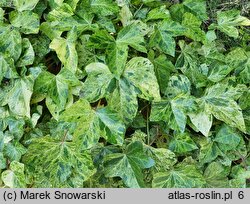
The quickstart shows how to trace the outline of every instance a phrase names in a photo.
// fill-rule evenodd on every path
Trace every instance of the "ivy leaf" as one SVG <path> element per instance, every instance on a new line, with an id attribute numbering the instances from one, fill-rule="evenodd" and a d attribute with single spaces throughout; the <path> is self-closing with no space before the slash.
<path id="1" fill-rule="evenodd" d="M 142 57 L 136 57 L 132 59 L 127 63 L 123 76 L 137 88 L 138 88 L 140 92 L 139 96 L 145 99 L 149 100 L 156 99 L 154 100 L 158 100 L 160 99 L 159 86 L 157 82 L 157 79 L 154 72 L 154 67 L 152 63 L 147 59 Z"/>
<path id="2" fill-rule="evenodd" d="M 56 118 L 58 118 L 58 114 L 63 110 L 65 109 L 65 107 L 70 95 L 71 95 L 70 90 L 73 87 L 79 85 L 79 81 L 71 71 L 65 68 L 64 68 L 56 75 L 52 74 L 46 71 L 42 71 L 37 78 L 35 82 L 34 89 L 34 99 L 32 100 L 39 100 L 39 101 L 46 97 L 46 102 L 49 109 L 52 115 Z M 53 106 L 57 106 L 54 110 Z"/>
<path id="3" fill-rule="evenodd" d="M 186 95 L 184 94 L 190 95 L 191 88 L 191 84 L 189 80 L 186 76 L 182 75 L 175 75 L 171 76 L 168 83 L 168 87 L 166 89 L 166 95 L 171 98 L 177 97 L 177 96 L 181 94 Z"/>
<path id="4" fill-rule="evenodd" d="M 206 37 L 205 38 L 205 33 L 200 27 L 202 22 L 192 14 L 190 13 L 185 13 L 183 16 L 183 18 L 182 25 L 186 28 L 185 35 L 195 41 L 199 41 L 204 42 Z"/>
<path id="5" fill-rule="evenodd" d="M 19 161 L 26 152 L 27 150 L 19 141 L 15 140 L 11 142 L 9 142 L 6 144 L 4 146 L 3 152 L 6 157 L 11 161 Z"/>
<path id="6" fill-rule="evenodd" d="M 174 152 L 178 154 L 184 154 L 191 151 L 198 149 L 198 147 L 197 146 L 188 133 L 184 133 L 180 134 L 176 134 L 172 140 L 170 141 L 169 145 L 169 149 Z"/>
<path id="7" fill-rule="evenodd" d="M 0 81 L 1 83 L 4 78 L 10 79 L 11 78 L 16 78 L 18 77 L 18 73 L 17 73 L 14 65 L 14 61 L 13 59 L 8 57 L 8 56 L 9 55 L 5 56 L 0 53 Z"/>
<path id="8" fill-rule="evenodd" d="M 145 42 L 143 37 L 144 35 L 142 29 L 144 29 L 141 25 L 137 23 L 133 23 L 125 27 L 119 32 L 117 36 L 116 43 L 120 45 L 125 45 L 130 46 L 138 51 L 146 53 Z"/>
<path id="9" fill-rule="evenodd" d="M 24 171 L 24 164 L 20 163 L 16 161 L 14 161 L 10 163 L 10 170 L 6 170 L 2 173 L 1 178 L 4 183 L 5 186 L 12 188 L 24 188 L 26 187 L 26 183 Z"/>
<path id="10" fill-rule="evenodd" d="M 75 140 L 79 141 L 79 145 L 80 144 L 82 149 L 88 149 L 95 145 L 98 141 L 100 137 L 99 121 L 91 107 L 87 101 L 83 99 L 81 99 L 81 100 L 75 103 L 70 107 L 63 112 L 60 117 L 60 120 L 68 122 L 74 122 L 76 123 L 76 127 L 73 135 L 75 139 Z"/>
<path id="11" fill-rule="evenodd" d="M 185 0 L 183 3 L 185 9 L 186 9 L 190 12 L 194 14 L 196 16 L 201 20 L 203 21 L 208 19 L 208 18 L 206 10 L 206 1 L 204 0 Z"/>
<path id="12" fill-rule="evenodd" d="M 250 53 L 245 51 L 244 49 L 237 47 L 227 54 L 226 59 L 226 60 L 231 68 L 232 66 L 232 69 L 235 69 L 235 72 L 241 81 L 245 84 L 250 82 L 250 60 L 249 55 Z"/>
<path id="13" fill-rule="evenodd" d="M 175 168 L 165 172 L 160 172 L 155 174 L 152 183 L 152 187 L 155 188 L 200 188 L 204 186 L 205 182 L 203 177 L 201 173 L 197 168 L 195 165 L 190 164 L 188 165 L 180 164 L 175 167 Z"/>
<path id="14" fill-rule="evenodd" d="M 165 55 L 160 55 L 160 56 L 155 59 L 154 58 L 153 64 L 154 62 L 155 72 L 156 76 L 158 81 L 161 93 L 166 93 L 166 91 L 168 84 L 165 82 L 169 81 L 170 76 L 173 71 L 174 73 L 175 68 L 171 61 L 169 61 Z"/>
<path id="15" fill-rule="evenodd" d="M 125 126 L 122 121 L 121 121 L 117 115 L 117 113 L 113 111 L 108 108 L 101 108 L 96 110 L 96 114 L 98 117 L 100 121 L 100 129 L 105 133 L 106 137 L 106 138 L 110 143 L 115 144 L 121 145 L 123 142 L 125 131 L 126 131 Z"/>
<path id="16" fill-rule="evenodd" d="M 39 31 L 39 26 L 40 22 L 39 17 L 37 14 L 30 11 L 26 11 L 20 12 L 16 11 L 12 11 L 10 14 L 10 22 L 14 27 L 19 28 L 20 32 L 24 33 L 25 34 L 37 34 Z"/>
<path id="17" fill-rule="evenodd" d="M 223 91 L 228 89 L 227 88 L 224 83 L 223 84 L 219 84 L 219 83 L 215 85 L 208 88 L 207 88 L 205 96 L 203 98 L 206 104 L 206 111 L 212 113 L 214 117 L 225 122 L 227 124 L 231 125 L 232 127 L 236 127 L 243 132 L 245 132 L 245 124 L 242 112 L 239 106 L 233 98 L 234 94 L 232 95 L 230 94 L 230 90 L 225 92 Z"/>
<path id="18" fill-rule="evenodd" d="M 144 153 L 142 143 L 136 141 L 128 145 L 124 153 L 122 153 L 108 154 L 105 158 L 105 176 L 108 177 L 120 177 L 124 180 L 123 181 L 127 187 L 135 188 L 144 187 L 145 185 L 143 179 L 142 169 L 149 168 L 154 165 L 154 164 L 153 160 Z"/>
<path id="19" fill-rule="evenodd" d="M 107 58 L 107 63 L 111 71 L 116 77 L 120 77 L 122 74 L 126 65 L 128 54 L 128 46 L 124 44 L 114 43 L 108 47 L 107 50 L 108 55 Z"/>
<path id="20" fill-rule="evenodd" d="M 107 66 L 105 64 L 99 63 L 92 63 L 85 67 L 86 73 L 89 75 L 84 83 L 80 93 L 80 96 L 86 99 L 90 102 L 94 102 L 104 97 L 109 91 L 111 84 L 111 82 L 114 77 Z"/>
<path id="21" fill-rule="evenodd" d="M 108 102 L 110 106 L 111 107 L 118 112 L 121 117 L 126 124 L 130 123 L 135 117 L 137 113 L 138 106 L 137 95 L 136 91 L 133 85 L 128 82 L 125 78 L 121 78 L 118 82 L 118 86 L 108 97 Z"/>
<path id="22" fill-rule="evenodd" d="M 27 10 L 33 10 L 39 1 L 40 0 L 13 0 L 13 4 L 16 8 L 17 10 L 21 12 Z"/>
<path id="23" fill-rule="evenodd" d="M 29 77 L 25 77 L 18 79 L 16 79 L 13 86 L 6 96 L 6 100 L 11 111 L 13 113 L 20 116 L 25 116 L 30 117 L 30 102 L 33 91 L 33 88 L 34 80 L 32 76 L 27 76 Z"/>
<path id="24" fill-rule="evenodd" d="M 22 39 L 20 34 L 17 30 L 12 28 L 10 25 L 6 26 L 0 25 L 1 32 L 0 35 L 0 51 L 6 54 L 9 54 L 11 58 L 12 58 L 16 61 L 17 61 L 21 54 L 22 50 Z"/>
<path id="25" fill-rule="evenodd" d="M 150 118 L 151 121 L 166 121 L 171 128 L 175 130 L 179 130 L 180 132 L 184 132 L 185 130 L 187 119 L 187 114 L 189 110 L 190 109 L 194 108 L 194 101 L 191 97 L 185 96 L 181 96 L 181 95 L 169 100 L 162 100 L 158 102 L 153 102 Z"/>
<path id="26" fill-rule="evenodd" d="M 111 35 L 105 30 L 100 30 L 96 31 L 92 36 L 91 34 L 88 44 L 88 46 L 99 49 L 104 49 L 111 44 L 113 44 L 115 41 L 114 37 Z"/>
<path id="27" fill-rule="evenodd" d="M 89 2 L 92 12 L 96 13 L 97 14 L 102 16 L 106 16 L 114 14 L 118 12 L 118 7 L 116 3 L 115 3 L 111 0 L 90 0 Z"/>
<path id="28" fill-rule="evenodd" d="M 50 45 L 50 48 L 56 51 L 58 57 L 61 61 L 63 63 L 64 67 L 70 70 L 74 73 L 76 72 L 78 64 L 78 57 L 75 46 L 75 43 L 77 35 L 77 31 L 75 27 L 68 33 L 67 38 L 67 39 L 60 37 L 53 39 Z"/>
<path id="29" fill-rule="evenodd" d="M 188 77 L 191 83 L 198 88 L 202 87 L 207 86 L 207 82 L 206 84 L 207 78 L 207 71 L 205 66 L 204 68 L 201 64 L 197 50 L 201 48 L 199 43 L 195 42 L 188 44 L 187 45 L 184 41 L 180 40 L 178 44 L 181 49 L 181 54 L 179 55 L 175 65 L 177 69 L 180 69 L 185 76 Z"/>
<path id="30" fill-rule="evenodd" d="M 193 125 L 205 136 L 209 136 L 209 133 L 212 126 L 213 121 L 213 117 L 212 114 L 209 113 L 204 110 L 201 110 L 197 112 L 189 113 L 188 115 Z"/>
<path id="31" fill-rule="evenodd" d="M 243 168 L 241 165 L 237 165 L 233 167 L 230 174 L 230 177 L 234 178 L 229 181 L 229 186 L 233 188 L 246 188 L 247 186 L 247 179 L 249 179 L 250 177 L 250 173 L 249 169 L 247 169 Z"/>
<path id="32" fill-rule="evenodd" d="M 0 153 L 0 170 L 5 169 L 6 169 L 6 164 L 7 162 L 5 158 L 4 157 L 3 153 L 1 151 Z"/>
<path id="33" fill-rule="evenodd" d="M 75 103 L 67 109 L 61 114 L 60 119 L 67 122 L 74 122 L 78 124 L 74 133 L 74 137 L 81 141 L 83 149 L 91 147 L 97 143 L 101 135 L 111 143 L 114 144 L 122 145 L 125 132 L 125 126 L 121 121 L 117 113 L 107 108 L 100 108 L 94 111 L 86 100 L 82 99 Z"/>
<path id="34" fill-rule="evenodd" d="M 250 20 L 247 18 L 240 15 L 240 11 L 234 10 L 230 10 L 228 11 L 218 12 L 217 15 L 217 21 L 218 25 L 215 27 L 218 29 L 229 36 L 234 38 L 238 38 L 239 34 L 238 29 L 235 27 L 240 26 L 250 26 Z"/>
<path id="35" fill-rule="evenodd" d="M 32 65 L 34 61 L 35 57 L 35 54 L 32 46 L 28 38 L 23 38 L 22 41 L 22 46 L 23 48 L 22 53 L 19 59 L 16 64 L 16 66 L 21 67 L 29 65 Z"/>
<path id="36" fill-rule="evenodd" d="M 155 172 L 167 171 L 171 169 L 174 164 L 176 164 L 177 161 L 176 156 L 171 150 L 164 148 L 155 148 L 150 146 L 148 147 L 147 145 L 146 150 L 147 154 L 155 161 L 155 165 L 151 168 L 153 168 Z"/>
<path id="37" fill-rule="evenodd" d="M 241 140 L 241 136 L 234 131 L 233 129 L 226 125 L 223 125 L 218 131 L 214 140 L 215 141 L 217 142 L 220 148 L 225 149 L 230 149 L 228 150 L 235 149 L 239 145 Z"/>
<path id="38" fill-rule="evenodd" d="M 164 6 L 157 7 L 153 9 L 150 11 L 149 12 L 147 15 L 147 17 L 146 21 L 154 20 L 163 19 L 169 19 L 171 18 L 170 13 L 166 8 L 165 4 Z"/>
<path id="39" fill-rule="evenodd" d="M 156 28 L 154 33 L 153 34 L 150 39 L 149 46 L 152 47 L 156 47 L 166 54 L 173 56 L 175 56 L 175 49 L 176 45 L 175 40 L 173 37 L 183 35 L 185 32 L 185 28 L 178 23 L 171 20 L 166 20 L 162 22 L 156 27 Z"/>
<path id="40" fill-rule="evenodd" d="M 154 33 L 151 37 L 150 42 L 150 47 L 156 47 L 166 54 L 169 54 L 171 56 L 175 56 L 175 49 L 176 45 L 175 41 L 172 36 L 165 32 L 163 32 L 160 30 L 156 28 L 155 32 Z"/>
<path id="41" fill-rule="evenodd" d="M 201 145 L 200 149 L 199 160 L 202 164 L 207 163 L 209 163 L 216 159 L 219 156 L 223 156 L 223 154 L 219 148 L 216 142 L 214 142 L 208 139 L 204 139 L 200 141 L 200 145 Z"/>
<path id="42" fill-rule="evenodd" d="M 228 176 L 230 168 L 229 170 L 229 168 L 222 165 L 221 163 L 217 162 L 213 162 L 208 165 L 209 166 L 205 169 L 204 174 L 204 179 L 205 177 L 207 184 L 205 185 L 209 188 L 224 188 L 228 187 L 229 183 L 227 176 Z"/>
<path id="43" fill-rule="evenodd" d="M 69 142 L 65 141 L 66 138 L 62 137 L 61 141 L 59 140 L 55 140 L 49 136 L 45 136 L 45 137 L 34 140 L 32 144 L 29 146 L 28 151 L 23 160 L 31 172 L 38 175 L 34 178 L 35 186 L 40 187 L 46 186 L 57 187 L 78 187 L 82 186 L 82 183 L 87 180 L 95 173 L 95 169 L 90 155 L 88 151 L 80 152 L 78 146 L 73 142 Z"/>

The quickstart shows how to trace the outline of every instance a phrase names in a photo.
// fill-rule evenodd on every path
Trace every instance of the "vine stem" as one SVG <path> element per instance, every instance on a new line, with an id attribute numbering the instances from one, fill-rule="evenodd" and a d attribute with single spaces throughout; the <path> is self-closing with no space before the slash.
<path id="1" fill-rule="evenodd" d="M 147 125 L 146 123 L 147 129 L 147 144 L 150 145 L 150 138 L 149 125 L 149 108 L 147 105 L 147 115 L 146 113 L 147 119 Z"/>
<path id="2" fill-rule="evenodd" d="M 61 145 L 65 142 L 68 131 L 67 129 L 64 134 L 63 138 L 61 142 Z"/>

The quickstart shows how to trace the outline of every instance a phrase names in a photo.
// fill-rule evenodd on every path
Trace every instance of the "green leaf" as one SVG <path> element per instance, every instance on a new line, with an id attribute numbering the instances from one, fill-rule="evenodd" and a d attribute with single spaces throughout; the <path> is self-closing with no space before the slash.
<path id="1" fill-rule="evenodd" d="M 6 170 L 2 173 L 1 178 L 4 183 L 4 184 L 6 187 L 15 188 L 24 188 L 26 187 L 26 183 L 24 171 L 24 164 L 20 163 L 16 161 L 14 161 L 10 163 L 10 170 Z"/>
<path id="2" fill-rule="evenodd" d="M 205 33 L 200 27 L 202 22 L 192 14 L 190 13 L 185 13 L 183 16 L 183 18 L 182 25 L 186 28 L 185 35 L 195 41 L 199 41 L 204 42 L 206 37 L 205 34 Z"/>
<path id="3" fill-rule="evenodd" d="M 1 83 L 4 77 L 5 77 L 6 73 L 9 68 L 9 64 L 8 63 L 4 57 L 4 56 L 0 54 L 0 81 Z"/>
<path id="4" fill-rule="evenodd" d="M 240 165 L 236 165 L 238 166 L 234 166 L 231 171 L 230 175 L 233 179 L 230 180 L 230 184 L 229 182 L 231 188 L 245 188 L 247 187 L 246 183 L 247 185 L 247 178 L 248 180 L 250 176 L 250 172 L 249 169 L 244 168 Z"/>
<path id="5" fill-rule="evenodd" d="M 234 10 L 227 10 L 229 11 L 218 12 L 217 15 L 217 21 L 218 25 L 215 27 L 218 29 L 229 36 L 234 38 L 238 38 L 239 34 L 238 29 L 237 30 L 236 26 L 250 26 L 250 20 L 247 18 L 240 15 L 240 11 Z"/>
<path id="6" fill-rule="evenodd" d="M 219 130 L 216 135 L 216 136 L 214 140 L 215 141 L 218 143 L 219 143 L 219 148 L 222 144 L 224 150 L 225 148 L 230 150 L 231 149 L 236 149 L 236 148 L 239 144 L 241 140 L 241 136 L 234 131 L 233 129 L 226 125 L 223 125 Z"/>
<path id="7" fill-rule="evenodd" d="M 76 128 L 73 135 L 74 139 L 75 140 L 79 143 L 81 148 L 84 149 L 88 149 L 94 146 L 98 141 L 100 137 L 100 130 L 99 121 L 97 117 L 91 107 L 88 101 L 81 99 L 65 110 L 60 116 L 60 120 L 68 122 L 71 122 L 76 123 Z"/>
<path id="8" fill-rule="evenodd" d="M 235 94 L 231 95 L 230 88 L 228 91 L 228 87 L 224 84 L 219 84 L 219 83 L 215 85 L 208 88 L 207 88 L 205 96 L 203 98 L 206 104 L 206 111 L 212 113 L 214 117 L 225 122 L 227 124 L 233 126 L 231 127 L 236 127 L 243 132 L 245 132 L 245 125 L 244 120 L 241 109 L 237 103 L 233 98 Z"/>
<path id="9" fill-rule="evenodd" d="M 46 97 L 46 102 L 49 109 L 52 115 L 56 118 L 58 118 L 58 114 L 63 110 L 64 110 L 71 94 L 70 89 L 75 86 L 79 85 L 79 82 L 75 75 L 69 70 L 65 68 L 64 68 L 56 75 L 54 75 L 46 71 L 42 71 L 37 78 L 35 82 L 34 89 L 34 99 L 32 100 L 39 100 L 39 101 Z M 50 106 L 54 104 L 57 107 L 54 109 Z"/>
<path id="10" fill-rule="evenodd" d="M 13 86 L 6 96 L 6 100 L 10 109 L 11 112 L 17 115 L 21 116 L 25 116 L 30 117 L 30 104 L 31 96 L 33 92 L 33 88 L 34 80 L 31 75 L 27 77 L 25 77 L 18 79 L 16 79 Z"/>
<path id="11" fill-rule="evenodd" d="M 211 70 L 209 74 L 208 79 L 213 82 L 218 82 L 224 79 L 234 68 L 228 65 L 223 63 L 215 62 L 210 65 Z"/>
<path id="12" fill-rule="evenodd" d="M 149 45 L 151 46 L 149 47 L 156 47 L 166 54 L 170 55 L 171 56 L 175 56 L 175 50 L 176 44 L 174 38 L 172 36 L 165 32 L 163 32 L 156 28 L 156 29 L 153 35 L 151 36 Z"/>
<path id="13" fill-rule="evenodd" d="M 107 66 L 105 64 L 99 63 L 92 63 L 85 67 L 86 73 L 89 75 L 84 83 L 80 93 L 80 96 L 86 99 L 90 102 L 94 102 L 104 97 L 109 92 L 112 80 L 114 77 Z"/>
<path id="14" fill-rule="evenodd" d="M 115 41 L 114 37 L 111 35 L 105 30 L 99 30 L 94 33 L 94 34 L 90 36 L 89 40 L 88 45 L 94 48 L 100 49 L 104 49 L 111 44 L 113 44 Z"/>
<path id="15" fill-rule="evenodd" d="M 100 108 L 96 110 L 96 114 L 98 117 L 100 121 L 100 125 L 102 132 L 104 132 L 109 143 L 116 144 L 121 145 L 123 142 L 124 136 L 126 129 L 123 123 L 119 118 L 117 115 L 117 113 L 113 111 L 108 108 Z"/>
<path id="16" fill-rule="evenodd" d="M 172 128 L 170 129 L 178 130 L 183 133 L 185 130 L 187 119 L 187 114 L 189 111 L 189 109 L 193 109 L 194 107 L 194 102 L 193 98 L 186 96 L 181 96 L 181 95 L 169 100 L 163 100 L 159 102 L 155 102 L 152 104 L 152 108 L 150 116 L 150 120 L 153 121 L 166 121 L 166 123 Z"/>
<path id="17" fill-rule="evenodd" d="M 160 98 L 159 90 L 159 86 L 157 82 L 157 79 L 154 72 L 154 67 L 153 65 L 148 59 L 140 57 L 135 57 L 128 62 L 125 69 L 124 74 L 123 76 L 137 88 L 140 92 L 139 91 L 139 96 L 145 99 L 150 100 L 154 99 L 155 100 L 159 100 Z"/>
<path id="18" fill-rule="evenodd" d="M 11 142 L 10 142 L 5 145 L 3 151 L 4 155 L 11 161 L 19 161 L 21 158 L 26 152 L 27 151 L 25 147 L 21 144 L 20 143 L 20 142 L 16 140 Z"/>
<path id="19" fill-rule="evenodd" d="M 229 168 L 222 165 L 221 163 L 217 162 L 213 162 L 208 165 L 209 166 L 205 169 L 204 174 L 204 178 L 205 178 L 207 183 L 206 186 L 206 187 L 211 188 L 227 188 L 229 184 L 228 178 L 227 177 L 229 173 Z"/>
<path id="20" fill-rule="evenodd" d="M 6 169 L 6 164 L 7 162 L 5 158 L 4 157 L 3 153 L 1 151 L 0 154 L 0 169 L 3 170 L 1 169 Z"/>
<path id="21" fill-rule="evenodd" d="M 184 75 L 189 78 L 190 82 L 197 88 L 203 87 L 207 86 L 207 76 L 208 68 L 205 66 L 201 64 L 201 60 L 199 59 L 198 50 L 201 49 L 201 45 L 199 43 L 195 42 L 188 44 L 187 44 L 182 40 L 180 40 L 178 44 L 181 49 L 181 53 L 178 57 L 175 64 L 176 68 L 181 70 Z"/>
<path id="22" fill-rule="evenodd" d="M 0 9 L 0 22 L 3 22 L 4 18 L 4 11 L 1 7 Z"/>
<path id="23" fill-rule="evenodd" d="M 120 116 L 126 124 L 130 123 L 135 117 L 137 113 L 138 105 L 137 98 L 137 94 L 135 89 L 133 85 L 128 82 L 125 78 L 121 78 L 118 82 L 118 86 L 108 97 L 108 103 L 112 108 L 118 112 Z"/>
<path id="24" fill-rule="evenodd" d="M 205 182 L 203 177 L 201 173 L 197 168 L 195 165 L 185 165 L 180 163 L 180 164 L 175 167 L 175 168 L 165 172 L 160 172 L 155 174 L 152 183 L 152 187 L 155 188 L 200 188 L 204 186 Z"/>
<path id="25" fill-rule="evenodd" d="M 186 9 L 190 12 L 194 14 L 196 16 L 201 20 L 203 21 L 208 19 L 208 18 L 206 10 L 206 1 L 204 0 L 185 0 L 183 3 L 185 9 Z"/>
<path id="26" fill-rule="evenodd" d="M 172 98 L 178 96 L 180 94 L 184 94 L 182 95 L 188 94 L 189 96 L 191 89 L 191 84 L 189 80 L 186 76 L 182 75 L 174 75 L 170 77 L 168 84 L 168 86 L 166 90 L 167 95 Z"/>
<path id="27" fill-rule="evenodd" d="M 193 125 L 205 136 L 209 136 L 209 133 L 212 126 L 213 121 L 213 117 L 212 114 L 209 113 L 204 110 L 201 110 L 197 112 L 189 113 L 188 115 Z"/>
<path id="28" fill-rule="evenodd" d="M 200 148 L 199 160 L 202 164 L 207 163 L 209 163 L 213 161 L 219 156 L 223 156 L 223 154 L 219 148 L 216 142 L 214 142 L 208 139 L 202 139 L 202 141 L 200 143 L 201 147 Z"/>
<path id="29" fill-rule="evenodd" d="M 127 187 L 135 188 L 144 187 L 145 185 L 143 178 L 142 169 L 149 168 L 154 165 L 154 164 L 153 160 L 144 153 L 142 143 L 138 142 L 134 142 L 130 144 L 129 144 L 124 152 L 125 153 L 120 153 L 108 154 L 105 158 L 105 176 L 108 177 L 119 177 L 123 179 L 123 181 Z"/>
<path id="30" fill-rule="evenodd" d="M 114 14 L 118 12 L 118 7 L 116 3 L 115 3 L 111 0 L 90 0 L 89 2 L 92 12 L 96 13 L 97 14 L 102 16 L 106 16 Z"/>
<path id="31" fill-rule="evenodd" d="M 60 117 L 60 121 L 61 120 L 68 122 L 74 122 L 78 124 L 74 133 L 74 137 L 81 141 L 82 145 L 82 148 L 89 148 L 97 143 L 100 136 L 104 137 L 109 143 L 115 144 L 122 145 L 125 132 L 125 126 L 121 121 L 117 113 L 107 108 L 100 108 L 95 111 L 92 109 L 87 101 L 82 99 L 77 102 L 64 111 Z"/>
<path id="32" fill-rule="evenodd" d="M 156 148 L 149 146 L 150 147 L 146 147 L 147 154 L 155 161 L 155 165 L 152 167 L 154 170 L 154 172 L 168 171 L 173 165 L 177 162 L 175 154 L 171 151 L 167 149 L 163 148 Z"/>
<path id="33" fill-rule="evenodd" d="M 20 12 L 16 11 L 12 11 L 10 14 L 9 19 L 10 17 L 10 22 L 14 27 L 19 28 L 20 32 L 21 32 L 25 34 L 37 34 L 39 31 L 39 26 L 40 22 L 39 17 L 37 14 L 30 11 L 26 11 Z"/>
<path id="34" fill-rule="evenodd" d="M 27 66 L 28 65 L 32 65 L 34 61 L 35 57 L 35 54 L 32 46 L 28 38 L 23 38 L 22 41 L 22 46 L 23 48 L 22 53 L 16 65 L 19 67 Z"/>
<path id="35" fill-rule="evenodd" d="M 178 134 L 174 135 L 174 138 L 170 141 L 169 145 L 169 149 L 174 152 L 178 154 L 184 154 L 191 151 L 198 149 L 198 147 L 197 146 L 188 133 L 181 133 L 183 134 Z"/>
<path id="36" fill-rule="evenodd" d="M 75 46 L 75 43 L 77 35 L 77 31 L 75 27 L 68 33 L 67 38 L 67 39 L 60 37 L 53 39 L 53 40 L 50 45 L 50 48 L 56 51 L 58 57 L 63 64 L 65 68 L 69 69 L 70 70 L 74 73 L 76 72 L 78 65 L 78 57 Z"/>
<path id="37" fill-rule="evenodd" d="M 35 173 L 37 176 L 33 178 L 35 183 L 35 186 L 40 187 L 48 186 L 55 187 L 81 187 L 83 182 L 89 179 L 96 171 L 94 167 L 93 162 L 90 155 L 88 151 L 80 152 L 79 147 L 76 143 L 72 142 L 65 141 L 64 134 L 60 140 L 56 140 L 48 136 L 43 137 L 33 141 L 33 143 L 29 146 L 28 151 L 24 157 L 23 162 L 28 166 L 28 170 L 32 172 L 33 176 Z"/>
<path id="38" fill-rule="evenodd" d="M 145 42 L 143 37 L 144 35 L 142 29 L 143 29 L 140 24 L 133 23 L 125 27 L 119 32 L 117 36 L 116 43 L 120 45 L 125 45 L 130 46 L 138 51 L 146 53 L 147 51 L 145 47 Z"/>
<path id="39" fill-rule="evenodd" d="M 156 78 L 157 76 L 157 81 L 158 81 L 161 93 L 166 93 L 167 85 L 168 87 L 167 80 L 168 82 L 171 74 L 175 69 L 175 68 L 171 61 L 168 60 L 165 55 L 160 55 L 160 56 L 155 59 L 154 59 L 153 63 L 154 63 Z"/>
<path id="40" fill-rule="evenodd" d="M 239 47 L 237 47 L 227 54 L 226 59 L 226 60 L 230 66 L 234 69 L 235 69 L 235 72 L 241 81 L 245 84 L 250 82 L 250 60 L 249 55 L 250 53 Z"/>
<path id="41" fill-rule="evenodd" d="M 0 38 L 0 52 L 7 54 L 9 54 L 11 58 L 12 58 L 16 61 L 17 61 L 21 54 L 22 50 L 22 39 L 20 34 L 17 30 L 12 28 L 10 25 L 6 26 L 0 25 L 0 31 L 1 29 Z"/>
<path id="42" fill-rule="evenodd" d="M 111 71 L 116 77 L 120 77 L 122 74 L 125 68 L 127 60 L 128 54 L 128 46 L 123 44 L 115 43 L 114 43 L 108 47 L 107 50 L 107 63 Z"/>
<path id="43" fill-rule="evenodd" d="M 33 10 L 38 2 L 40 1 L 38 0 L 13 0 L 13 5 L 15 6 L 17 10 L 21 12 L 27 10 Z"/>
<path id="44" fill-rule="evenodd" d="M 147 15 L 147 17 L 146 21 L 154 20 L 163 19 L 170 19 L 171 17 L 169 11 L 167 10 L 165 5 L 163 6 L 157 7 L 153 9 L 150 11 L 149 12 Z"/>
<path id="45" fill-rule="evenodd" d="M 185 33 L 185 28 L 178 23 L 171 20 L 165 20 L 158 25 L 150 39 L 149 46 L 151 47 L 155 47 L 159 49 L 166 54 L 173 56 L 175 56 L 175 49 L 176 45 L 175 41 L 173 37 L 177 36 L 182 35 Z"/>

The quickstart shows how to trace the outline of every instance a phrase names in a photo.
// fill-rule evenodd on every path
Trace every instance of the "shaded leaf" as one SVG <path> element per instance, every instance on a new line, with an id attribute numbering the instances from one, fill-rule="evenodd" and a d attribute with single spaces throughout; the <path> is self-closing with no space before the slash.
<path id="1" fill-rule="evenodd" d="M 143 179 L 142 169 L 149 168 L 154 164 L 153 160 L 144 153 L 142 143 L 138 142 L 134 142 L 130 144 L 129 144 L 126 149 L 124 153 L 120 153 L 110 154 L 105 157 L 105 176 L 110 177 L 117 177 L 117 176 L 122 178 L 127 187 L 135 188 L 144 187 L 145 185 Z"/>

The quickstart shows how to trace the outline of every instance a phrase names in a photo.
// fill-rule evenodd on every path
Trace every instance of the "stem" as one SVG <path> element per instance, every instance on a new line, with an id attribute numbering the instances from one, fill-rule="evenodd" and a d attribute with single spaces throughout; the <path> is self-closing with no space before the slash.
<path id="1" fill-rule="evenodd" d="M 150 142 L 150 138 L 149 125 L 149 108 L 147 105 L 147 115 L 146 113 L 147 121 L 146 125 L 147 127 L 147 143 L 149 146 Z"/>
<path id="2" fill-rule="evenodd" d="M 63 138 L 61 142 L 61 145 L 65 142 L 68 130 L 66 130 L 64 134 Z"/>

